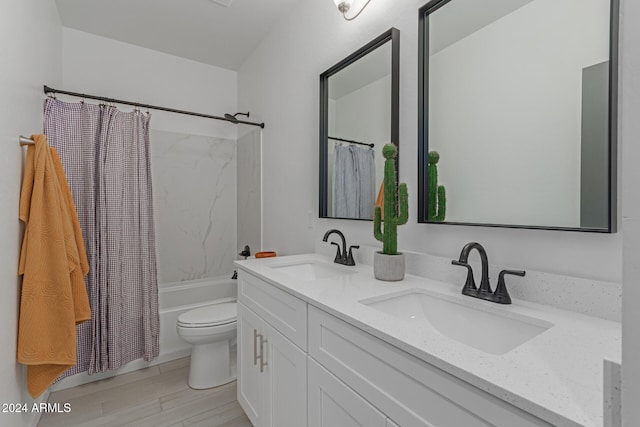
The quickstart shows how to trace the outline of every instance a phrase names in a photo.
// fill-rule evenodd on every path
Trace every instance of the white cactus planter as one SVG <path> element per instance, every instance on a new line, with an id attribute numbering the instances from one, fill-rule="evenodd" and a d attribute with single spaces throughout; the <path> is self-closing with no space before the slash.
<path id="1" fill-rule="evenodd" d="M 403 280 L 405 273 L 405 256 L 402 252 L 395 255 L 388 255 L 378 251 L 374 255 L 374 275 L 376 279 L 386 281 L 399 281 Z"/>

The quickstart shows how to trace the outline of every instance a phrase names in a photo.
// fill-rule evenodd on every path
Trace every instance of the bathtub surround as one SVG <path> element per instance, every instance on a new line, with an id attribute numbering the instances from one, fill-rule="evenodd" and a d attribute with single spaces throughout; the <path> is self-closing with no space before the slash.
<path id="1" fill-rule="evenodd" d="M 158 237 L 158 279 L 160 283 L 187 281 L 230 274 L 233 270 L 233 262 L 236 258 L 236 146 L 235 140 L 154 130 L 151 134 L 152 171 L 155 193 L 156 232 Z"/>

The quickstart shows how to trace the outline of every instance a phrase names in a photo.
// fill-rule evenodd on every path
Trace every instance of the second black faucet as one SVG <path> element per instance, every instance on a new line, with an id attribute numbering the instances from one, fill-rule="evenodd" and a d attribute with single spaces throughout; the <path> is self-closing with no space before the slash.
<path id="1" fill-rule="evenodd" d="M 341 238 L 342 244 L 342 251 L 339 244 L 335 242 L 331 242 L 331 244 L 337 246 L 337 250 L 334 262 L 339 264 L 351 266 L 356 266 L 352 253 L 352 249 L 358 249 L 360 245 L 354 245 L 349 247 L 347 252 L 347 247 L 346 240 L 344 234 L 340 231 L 336 229 L 329 229 L 325 234 L 323 238 L 324 243 L 328 241 L 328 237 L 332 234 L 337 234 Z"/>
<path id="2" fill-rule="evenodd" d="M 462 290 L 462 294 L 473 297 L 502 304 L 511 304 L 511 299 L 506 287 L 504 276 L 510 274 L 510 275 L 525 276 L 526 272 L 521 270 L 502 270 L 499 274 L 498 284 L 494 292 L 492 291 L 489 281 L 489 271 L 488 258 L 485 249 L 478 242 L 470 242 L 463 247 L 458 260 L 452 260 L 452 264 L 467 268 L 467 278 L 464 286 Z M 482 270 L 481 283 L 479 288 L 476 288 L 472 268 L 468 263 L 468 256 L 473 249 L 476 249 L 480 255 Z"/>

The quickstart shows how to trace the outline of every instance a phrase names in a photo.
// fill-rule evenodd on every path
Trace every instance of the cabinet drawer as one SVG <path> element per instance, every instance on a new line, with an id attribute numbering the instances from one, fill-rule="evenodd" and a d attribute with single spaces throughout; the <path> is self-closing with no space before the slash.
<path id="1" fill-rule="evenodd" d="M 238 276 L 238 300 L 250 308 L 268 323 L 303 350 L 307 349 L 307 303 L 244 271 L 240 270 Z"/>
<path id="2" fill-rule="evenodd" d="M 436 427 L 552 427 L 551 425 L 433 366 L 403 352 L 397 348 L 311 306 L 309 312 L 309 354 L 401 427 L 423 426 Z"/>

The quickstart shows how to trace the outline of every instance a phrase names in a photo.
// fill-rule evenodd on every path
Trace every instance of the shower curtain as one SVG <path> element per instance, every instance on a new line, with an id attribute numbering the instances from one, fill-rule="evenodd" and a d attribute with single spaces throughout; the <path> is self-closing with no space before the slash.
<path id="1" fill-rule="evenodd" d="M 75 202 L 85 242 L 90 270 L 85 280 L 92 310 L 92 320 L 77 326 L 77 365 L 63 374 L 61 378 L 81 372 L 95 373 L 118 368 L 131 361 L 142 358 L 147 361 L 159 355 L 159 323 L 149 139 L 149 115 L 139 111 L 123 112 L 112 106 L 65 102 L 49 97 L 45 103 L 45 133 L 51 146 L 55 147 L 60 155 Z"/>
<path id="2" fill-rule="evenodd" d="M 338 144 L 335 148 L 333 184 L 333 216 L 341 218 L 359 218 L 372 219 L 375 199 L 375 172 L 374 151 L 370 148 L 363 148 L 351 145 L 345 146 Z"/>

